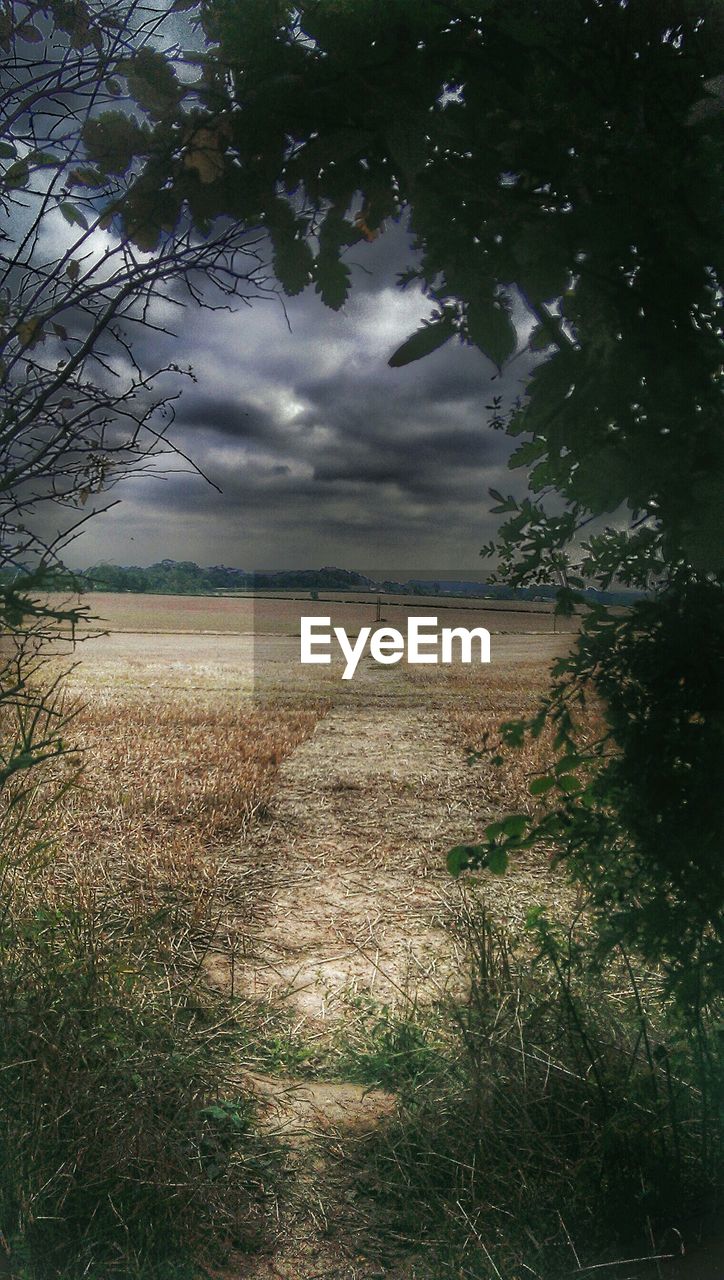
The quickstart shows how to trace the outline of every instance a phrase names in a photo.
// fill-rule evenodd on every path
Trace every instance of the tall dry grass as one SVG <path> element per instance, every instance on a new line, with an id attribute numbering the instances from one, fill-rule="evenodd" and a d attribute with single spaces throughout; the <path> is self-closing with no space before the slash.
<path id="1" fill-rule="evenodd" d="M 19 801 L 7 787 L 0 797 L 0 1100 L 5 1121 L 0 1136 L 0 1244 L 23 1280 L 74 1280 L 83 1276 L 179 1280 L 199 1274 L 196 1263 L 220 1258 L 226 1245 L 253 1241 L 269 1216 L 280 1155 L 256 1126 L 254 1098 L 239 1082 L 239 1052 L 255 1034 L 252 1010 L 237 1011 L 205 987 L 199 960 L 236 902 L 231 863 L 250 821 L 267 805 L 281 761 L 312 729 L 323 707 L 232 705 L 196 692 L 158 696 L 142 688 L 93 698 L 68 713 L 67 739 L 81 750 L 50 763 Z"/>
<path id="2" fill-rule="evenodd" d="M 311 731 L 323 711 L 323 704 L 246 703 L 236 706 L 226 697 L 200 691 L 164 691 L 162 698 L 152 690 L 142 689 L 134 693 L 96 694 L 78 709 L 73 733 L 85 763 L 79 784 L 66 794 L 57 812 L 57 847 L 51 883 L 61 890 L 73 883 L 87 895 L 113 903 L 128 928 L 156 913 L 158 933 L 182 960 L 192 946 L 207 945 L 237 890 L 240 899 L 230 905 L 238 919 L 244 909 L 243 877 L 229 861 L 237 858 L 249 823 L 266 812 L 280 764 Z"/>

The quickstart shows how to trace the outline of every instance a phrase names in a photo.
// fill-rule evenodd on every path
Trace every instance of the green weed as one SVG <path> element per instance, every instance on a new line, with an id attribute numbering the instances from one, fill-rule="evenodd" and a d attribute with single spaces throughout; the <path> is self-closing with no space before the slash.
<path id="1" fill-rule="evenodd" d="M 667 1231 L 689 1232 L 693 1220 L 721 1203 L 722 1116 L 714 1102 L 724 1096 L 724 1075 L 713 1028 L 702 1026 L 695 1042 L 662 998 L 656 980 L 635 974 L 627 962 L 593 973 L 571 931 L 561 933 L 552 951 L 550 931 L 534 964 L 531 945 L 496 929 L 472 899 L 460 924 L 470 966 L 468 997 L 449 1000 L 434 1042 L 429 1027 L 415 1033 L 428 1044 L 423 1071 L 395 1072 L 399 1111 L 358 1153 L 360 1186 L 394 1227 L 395 1238 L 421 1247 L 437 1278 L 466 1276 L 489 1280 L 518 1280 L 531 1275 L 548 1280 L 617 1258 L 655 1254 Z M 356 1058 L 381 1083 L 387 1065 L 397 1061 L 394 1052 L 380 1058 L 369 1052 Z M 380 1045 L 396 1044 L 383 1033 Z M 612 1264 L 608 1276 L 622 1275 Z"/>

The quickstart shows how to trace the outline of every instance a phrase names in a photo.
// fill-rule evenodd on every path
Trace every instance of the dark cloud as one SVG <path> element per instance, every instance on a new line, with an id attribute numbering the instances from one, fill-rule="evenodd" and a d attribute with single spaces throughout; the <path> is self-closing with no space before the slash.
<path id="1" fill-rule="evenodd" d="M 517 395 L 527 367 L 520 358 L 502 378 L 480 352 L 451 342 L 425 360 L 395 371 L 387 366 L 389 356 L 431 310 L 418 290 L 398 290 L 394 277 L 410 257 L 404 230 L 395 227 L 371 246 L 355 248 L 355 292 L 341 314 L 329 313 L 310 290 L 298 299 L 262 301 L 237 313 L 189 311 L 173 317 L 175 337 L 151 334 L 139 353 L 145 363 L 192 363 L 197 381 L 186 387 L 177 408 L 175 438 L 222 493 L 172 463 L 169 473 L 136 478 L 126 483 L 122 505 L 92 525 L 78 548 L 79 559 L 146 562 L 164 556 L 253 567 L 292 567 L 336 562 L 351 567 L 378 564 L 411 568 L 477 568 L 477 549 L 491 535 L 496 521 L 487 514 L 490 485 L 521 489 L 521 481 L 505 470 L 511 442 L 485 425 L 492 396 L 499 395 L 509 404 Z"/>
<path id="2" fill-rule="evenodd" d="M 195 402 L 188 396 L 183 405 L 177 421 L 181 429 L 189 428 L 208 440 L 213 436 L 228 438 L 237 441 L 266 441 L 271 445 L 282 438 L 274 417 L 258 405 L 239 403 L 238 398 L 205 397 L 202 389 Z M 201 439 L 202 448 L 205 442 Z"/>

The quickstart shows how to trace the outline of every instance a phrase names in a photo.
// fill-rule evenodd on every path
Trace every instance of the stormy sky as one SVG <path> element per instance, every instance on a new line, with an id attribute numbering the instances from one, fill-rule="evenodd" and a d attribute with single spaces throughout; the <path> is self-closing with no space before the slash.
<path id="1" fill-rule="evenodd" d="M 91 522 L 73 549 L 75 564 L 87 566 L 100 560 L 144 565 L 165 557 L 251 569 L 308 567 L 332 564 L 364 571 L 483 570 L 478 549 L 495 531 L 497 518 L 489 515 L 489 485 L 520 492 L 525 478 L 506 469 L 512 442 L 488 427 L 486 406 L 496 394 L 508 404 L 519 392 L 530 362 L 525 354 L 512 361 L 502 377 L 480 352 L 454 343 L 403 369 L 388 369 L 387 358 L 430 312 L 430 305 L 415 289 L 399 290 L 395 275 L 410 263 L 409 237 L 404 226 L 390 226 L 378 241 L 349 250 L 354 286 L 350 300 L 339 314 L 326 309 L 311 289 L 293 300 L 263 299 L 232 314 L 188 309 L 173 316 L 174 336 L 140 335 L 137 353 L 145 365 L 169 361 L 192 365 L 197 381 L 182 388 L 173 437 L 222 492 L 174 462 L 124 482 L 119 507 Z"/>

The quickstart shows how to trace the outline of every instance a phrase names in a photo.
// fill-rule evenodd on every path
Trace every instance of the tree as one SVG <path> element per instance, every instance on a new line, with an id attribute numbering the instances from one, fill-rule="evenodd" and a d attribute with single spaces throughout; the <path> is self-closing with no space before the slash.
<path id="1" fill-rule="evenodd" d="M 715 771 L 724 739 L 724 711 L 714 672 L 721 654 L 724 547 L 718 531 L 724 484 L 721 384 L 722 10 L 713 0 L 572 0 L 546 5 L 517 0 L 304 0 L 294 5 L 263 0 L 211 0 L 194 9 L 201 74 L 190 105 L 185 84 L 166 74 L 163 105 L 152 99 L 143 62 L 133 59 L 127 83 L 149 116 L 134 132 L 112 116 L 85 131 L 87 149 L 101 173 L 127 172 L 128 196 L 120 215 L 127 237 L 146 244 L 149 210 L 169 209 L 207 232 L 219 218 L 265 228 L 272 241 L 276 274 L 290 295 L 312 285 L 330 308 L 342 307 L 351 283 L 343 254 L 379 234 L 386 219 L 408 217 L 421 257 L 399 280 L 421 285 L 433 308 L 428 322 L 390 357 L 393 367 L 424 357 L 449 340 L 473 343 L 499 367 L 525 344 L 536 362 L 522 405 L 509 417 L 493 404 L 491 424 L 523 439 L 511 463 L 529 468 L 531 496 L 521 503 L 496 492 L 496 511 L 508 515 L 498 547 L 503 569 L 515 584 L 556 583 L 559 612 L 575 608 L 585 581 L 605 589 L 614 581 L 654 592 L 623 617 L 589 608 L 579 644 L 558 666 L 552 694 L 532 722 L 507 727 L 510 743 L 554 720 L 558 766 L 532 788 L 549 803 L 538 822 L 518 814 L 451 862 L 503 866 L 511 850 L 546 839 L 589 888 L 606 937 L 631 942 L 666 966 L 677 994 L 698 1006 L 720 983 L 724 883 L 717 846 L 724 810 Z M 586 741 L 579 711 L 591 694 L 604 701 L 605 723 L 599 742 Z M 614 527 L 587 535 L 591 522 L 608 517 Z"/>
<path id="2" fill-rule="evenodd" d="M 13 779 L 16 797 L 24 792 L 19 780 L 37 764 L 65 751 L 61 703 L 55 678 L 45 687 L 40 677 L 47 649 L 63 628 L 72 633 L 86 610 L 69 605 L 54 606 L 38 593 L 58 582 L 63 554 L 89 518 L 113 504 L 112 490 L 128 474 L 156 464 L 159 454 L 176 451 L 168 438 L 181 370 L 176 365 L 147 369 L 133 351 L 137 332 L 168 329 L 158 313 L 159 301 L 180 307 L 186 298 L 208 307 L 252 298 L 262 286 L 257 246 L 230 226 L 200 238 L 189 221 L 172 225 L 151 254 L 151 232 L 134 223 L 135 241 L 120 233 L 115 210 L 130 184 L 100 172 L 83 153 L 83 129 L 103 133 L 95 114 L 112 106 L 121 134 L 131 138 L 144 131 L 130 111 L 128 95 L 113 74 L 132 55 L 139 67 L 167 66 L 155 49 L 160 43 L 169 59 L 178 54 L 168 29 L 172 15 L 166 7 L 150 8 L 132 0 L 122 4 L 18 2 L 3 10 L 0 37 L 6 58 L 2 79 L 3 116 L 0 131 L 0 189 L 5 225 L 0 251 L 0 618 L 4 639 L 0 665 L 0 704 L 6 727 L 0 752 L 0 784 Z M 160 100 L 164 81 L 153 80 Z"/>

